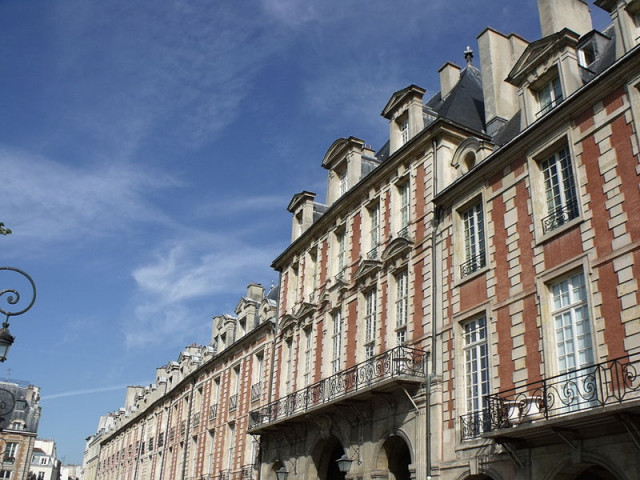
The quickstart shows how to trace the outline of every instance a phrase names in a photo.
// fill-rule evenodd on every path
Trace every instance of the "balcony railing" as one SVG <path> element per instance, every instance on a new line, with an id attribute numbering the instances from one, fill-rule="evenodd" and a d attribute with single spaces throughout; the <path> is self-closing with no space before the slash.
<path id="1" fill-rule="evenodd" d="M 503 428 L 513 427 L 537 420 L 554 418 L 577 412 L 583 412 L 626 402 L 632 400 L 640 400 L 640 352 L 572 371 L 488 396 L 488 408 L 483 411 L 461 417 L 461 423 L 463 440 L 476 437 L 483 433 Z"/>
<path id="2" fill-rule="evenodd" d="M 578 216 L 578 204 L 576 199 L 570 199 L 565 204 L 558 207 L 548 216 L 542 219 L 542 223 L 543 233 L 546 233 L 555 229 L 563 225 Z"/>
<path id="3" fill-rule="evenodd" d="M 218 403 L 211 405 L 209 409 L 209 421 L 214 420 L 217 418 L 218 408 Z"/>
<path id="4" fill-rule="evenodd" d="M 345 396 L 361 391 L 366 391 L 387 380 L 400 377 L 414 377 L 415 380 L 422 381 L 426 371 L 426 364 L 427 356 L 426 352 L 408 347 L 399 346 L 345 370 L 339 372 L 314 384 L 290 394 L 257 410 L 252 411 L 250 415 L 250 429 L 255 429 L 307 411 L 316 407 L 334 402 Z"/>
<path id="5" fill-rule="evenodd" d="M 230 470 L 222 470 L 224 471 L 220 471 L 218 477 L 219 480 L 230 480 L 230 476 L 231 472 Z"/>
<path id="6" fill-rule="evenodd" d="M 238 401 L 238 394 L 234 394 L 229 397 L 229 411 L 234 411 L 237 409 Z"/>
<path id="7" fill-rule="evenodd" d="M 479 253 L 460 265 L 460 274 L 461 278 L 465 277 L 477 271 L 486 266 L 486 258 L 485 251 L 483 250 L 479 252 Z"/>
<path id="8" fill-rule="evenodd" d="M 398 231 L 397 236 L 399 238 L 403 238 L 407 240 L 411 240 L 409 234 L 409 226 L 407 225 L 400 230 Z"/>
<path id="9" fill-rule="evenodd" d="M 243 466 L 242 465 L 241 474 L 241 480 L 253 480 L 254 466 L 253 464 L 248 464 Z"/>
<path id="10" fill-rule="evenodd" d="M 198 412 L 194 414 L 193 419 L 193 427 L 198 427 L 200 424 L 200 420 L 201 414 L 202 413 Z"/>
<path id="11" fill-rule="evenodd" d="M 379 258 L 379 251 L 378 246 L 376 246 L 370 250 L 367 255 L 367 259 L 370 260 L 378 260 Z"/>
<path id="12" fill-rule="evenodd" d="M 261 391 L 261 383 L 260 382 L 253 384 L 251 387 L 251 403 L 260 399 Z"/>

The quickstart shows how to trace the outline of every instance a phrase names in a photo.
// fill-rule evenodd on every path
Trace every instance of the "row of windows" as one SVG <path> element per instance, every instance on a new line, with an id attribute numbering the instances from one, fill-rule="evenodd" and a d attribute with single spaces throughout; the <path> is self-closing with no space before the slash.
<path id="1" fill-rule="evenodd" d="M 555 230 L 580 215 L 577 197 L 576 181 L 568 145 L 560 149 L 545 157 L 539 164 L 542 177 L 544 192 L 544 210 L 541 221 L 541 231 L 543 235 Z M 460 278 L 465 277 L 486 266 L 485 234 L 483 204 L 479 201 L 459 212 L 464 243 L 463 259 L 460 264 Z"/>
<path id="2" fill-rule="evenodd" d="M 374 287 L 364 292 L 362 309 L 364 318 L 361 324 L 364 328 L 363 338 L 364 350 L 364 358 L 368 359 L 374 357 L 380 336 L 378 330 L 378 290 Z M 395 322 L 395 339 L 396 345 L 404 345 L 407 340 L 407 331 L 409 308 L 408 275 L 407 270 L 403 270 L 394 276 L 395 290 L 394 304 Z M 337 309 L 330 315 L 330 351 L 329 360 L 330 374 L 338 373 L 344 366 L 345 353 L 343 344 L 344 324 L 342 309 Z M 302 379 L 305 387 L 310 385 L 312 380 L 313 327 L 303 329 L 300 349 L 301 355 L 299 361 L 302 367 Z M 282 371 L 286 392 L 291 393 L 295 387 L 294 374 L 294 356 L 293 337 L 285 340 L 285 348 L 284 367 Z"/>
<path id="3" fill-rule="evenodd" d="M 546 329 L 543 325 L 543 332 L 553 337 L 554 352 L 549 352 L 554 360 L 554 374 L 564 374 L 593 364 L 594 360 L 593 341 L 589 315 L 588 296 L 583 272 L 577 272 L 548 285 L 548 293 L 550 308 L 550 323 Z M 490 337 L 486 317 L 481 316 L 462 324 L 462 346 L 464 354 L 464 376 L 465 408 L 467 414 L 478 414 L 478 418 L 488 414 L 488 396 L 491 392 L 490 381 L 489 343 Z"/>
<path id="4" fill-rule="evenodd" d="M 287 304 L 290 309 L 302 300 L 314 302 L 315 298 L 315 293 L 319 285 L 319 254 L 317 246 L 307 252 L 303 261 L 290 266 L 287 298 Z M 372 260 L 380 260 L 382 236 L 381 205 L 377 200 L 364 209 L 366 219 L 363 228 L 363 250 L 365 258 Z M 342 280 L 347 280 L 347 268 L 350 262 L 348 256 L 349 250 L 347 229 L 343 226 L 336 229 L 330 243 L 331 254 L 329 268 L 329 276 Z M 411 216 L 410 184 L 407 180 L 397 184 L 393 202 L 396 206 L 397 215 L 393 215 L 392 218 L 397 236 L 407 237 Z M 300 281 L 305 278 L 304 284 Z"/>

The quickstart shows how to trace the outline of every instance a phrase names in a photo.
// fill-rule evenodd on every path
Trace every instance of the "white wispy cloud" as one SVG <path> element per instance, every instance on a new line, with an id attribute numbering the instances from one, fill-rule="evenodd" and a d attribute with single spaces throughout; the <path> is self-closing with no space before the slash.
<path id="1" fill-rule="evenodd" d="M 83 389 L 73 390 L 57 393 L 49 395 L 43 395 L 41 400 L 49 400 L 72 397 L 76 396 L 85 395 L 89 395 L 113 391 L 126 389 L 128 385 L 115 385 L 113 386 L 107 386 L 87 389 Z"/>
<path id="2" fill-rule="evenodd" d="M 160 174 L 154 174 L 148 169 L 143 172 L 133 165 L 123 164 L 89 164 L 78 167 L 54 161 L 44 157 L 0 147 L 0 171 L 7 172 L 3 177 L 3 184 L 0 190 L 0 202 L 3 206 L 3 219 L 21 240 L 28 239 L 36 240 L 40 245 L 69 239 L 90 238 L 117 235 L 129 228 L 132 222 L 159 223 L 168 223 L 169 219 L 162 213 L 151 206 L 145 197 L 151 192 L 178 185 L 175 180 Z"/>
<path id="3" fill-rule="evenodd" d="M 233 313 L 219 310 L 229 306 L 216 304 L 216 300 L 225 294 L 237 299 L 241 296 L 249 282 L 266 282 L 275 278 L 275 273 L 271 272 L 269 266 L 273 256 L 273 250 L 253 246 L 233 237 L 230 232 L 223 235 L 208 234 L 191 232 L 188 236 L 157 249 L 147 263 L 136 268 L 132 273 L 138 292 L 135 300 L 134 315 L 122 324 L 127 345 L 131 347 L 150 345 L 168 341 L 178 344 L 198 338 L 208 338 L 211 317 L 221 313 Z M 271 275 L 271 278 L 254 278 L 255 275 Z"/>

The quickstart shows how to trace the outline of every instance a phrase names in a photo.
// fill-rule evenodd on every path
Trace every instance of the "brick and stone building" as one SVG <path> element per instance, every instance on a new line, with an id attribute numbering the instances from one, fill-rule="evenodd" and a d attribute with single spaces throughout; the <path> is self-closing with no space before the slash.
<path id="1" fill-rule="evenodd" d="M 14 380 L 0 381 L 0 478 L 15 480 L 27 480 L 41 416 L 40 397 L 40 388 L 25 382 Z"/>
<path id="2" fill-rule="evenodd" d="M 268 396 L 266 374 L 271 364 L 277 288 L 268 293 L 259 284 L 251 284 L 235 309 L 235 315 L 223 315 L 213 318 L 212 340 L 208 346 L 191 345 L 180 354 L 177 360 L 157 369 L 154 383 L 145 387 L 128 387 L 124 406 L 110 415 L 95 438 L 89 437 L 85 458 L 85 477 L 101 480 L 150 480 L 234 478 L 256 478 L 258 441 L 247 433 L 250 410 L 263 404 Z"/>

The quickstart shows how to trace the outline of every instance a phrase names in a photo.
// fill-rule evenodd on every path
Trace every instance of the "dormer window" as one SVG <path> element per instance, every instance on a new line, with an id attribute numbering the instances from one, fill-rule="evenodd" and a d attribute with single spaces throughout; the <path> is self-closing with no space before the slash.
<path id="1" fill-rule="evenodd" d="M 563 98 L 562 88 L 559 77 L 555 76 L 536 91 L 536 93 L 539 109 L 537 116 L 539 117 L 545 114 L 562 102 Z"/>
<path id="2" fill-rule="evenodd" d="M 402 145 L 405 145 L 409 140 L 409 124 L 406 114 L 403 119 L 400 121 L 401 141 Z"/>
<path id="3" fill-rule="evenodd" d="M 346 193 L 348 189 L 348 185 L 347 174 L 346 169 L 342 171 L 337 173 L 339 179 L 340 191 L 340 196 L 341 196 Z"/>
<path id="4" fill-rule="evenodd" d="M 581 48 L 578 52 L 580 66 L 584 68 L 588 68 L 595 60 L 596 56 L 596 52 L 594 43 L 588 43 Z"/>

